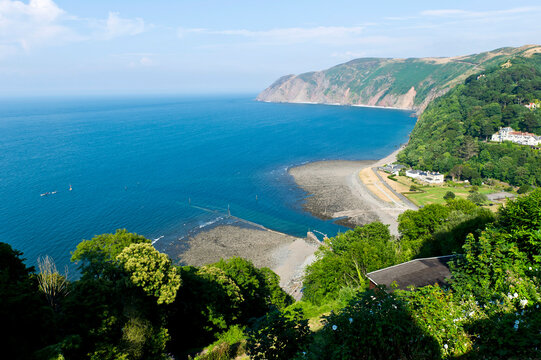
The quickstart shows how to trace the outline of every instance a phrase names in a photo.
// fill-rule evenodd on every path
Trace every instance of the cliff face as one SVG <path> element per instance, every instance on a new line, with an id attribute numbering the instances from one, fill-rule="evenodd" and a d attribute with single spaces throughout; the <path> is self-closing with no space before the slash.
<path id="1" fill-rule="evenodd" d="M 518 48 L 505 48 L 483 53 L 465 56 L 446 58 L 421 58 L 401 59 L 379 58 L 360 58 L 331 68 L 326 70 L 282 77 L 258 95 L 257 101 L 302 103 L 307 102 L 314 103 L 395 107 L 416 110 L 421 113 L 429 102 L 442 95 L 469 76 L 510 57 L 521 55 L 526 56 L 541 51 L 541 47 L 536 45 L 529 45 Z"/>

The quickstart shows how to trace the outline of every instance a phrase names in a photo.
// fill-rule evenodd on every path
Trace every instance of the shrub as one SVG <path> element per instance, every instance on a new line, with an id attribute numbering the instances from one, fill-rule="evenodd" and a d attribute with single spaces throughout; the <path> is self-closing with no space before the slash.
<path id="1" fill-rule="evenodd" d="M 450 191 L 449 191 L 444 195 L 443 199 L 448 200 L 456 199 L 455 198 L 456 196 L 454 192 Z"/>
<path id="2" fill-rule="evenodd" d="M 477 205 L 483 205 L 486 201 L 487 203 L 488 199 L 487 196 L 478 192 L 473 192 L 468 195 L 467 199 Z"/>
<path id="3" fill-rule="evenodd" d="M 302 311 L 298 310 L 287 310 L 283 313 L 278 310 L 272 310 L 264 316 L 256 321 L 252 329 L 248 331 L 247 348 L 251 358 L 255 360 L 289 359 L 295 356 L 307 343 L 310 332 L 308 325 L 308 321 L 303 319 Z"/>
<path id="4" fill-rule="evenodd" d="M 517 191 L 518 194 L 524 194 L 530 191 L 531 191 L 532 187 L 530 185 L 526 184 L 521 186 L 520 187 Z"/>
<path id="5" fill-rule="evenodd" d="M 380 289 L 376 291 L 370 290 L 363 293 L 338 314 L 332 314 L 325 318 L 325 325 L 322 331 L 322 344 L 316 358 L 327 359 L 433 359 L 442 357 L 437 342 L 417 325 L 402 300 Z"/>
<path id="6" fill-rule="evenodd" d="M 419 190 L 418 186 L 414 185 L 411 185 L 409 190 L 412 191 L 417 191 Z"/>
<path id="7" fill-rule="evenodd" d="M 482 184 L 482 179 L 480 178 L 474 178 L 473 180 L 472 178 L 471 184 L 477 186 L 481 186 Z"/>

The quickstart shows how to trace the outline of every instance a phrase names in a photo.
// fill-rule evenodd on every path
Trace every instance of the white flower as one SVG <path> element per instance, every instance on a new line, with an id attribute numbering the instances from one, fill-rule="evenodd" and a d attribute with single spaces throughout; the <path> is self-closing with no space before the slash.
<path id="1" fill-rule="evenodd" d="M 353 318 L 350 317 L 349 320 L 350 324 L 351 323 L 353 322 Z"/>
<path id="2" fill-rule="evenodd" d="M 332 330 L 337 330 L 337 325 L 333 325 L 332 328 Z"/>
<path id="3" fill-rule="evenodd" d="M 513 295 L 514 298 L 517 298 L 519 296 L 518 293 L 515 292 Z"/>
<path id="4" fill-rule="evenodd" d="M 447 344 L 443 344 L 445 345 L 443 346 L 446 351 L 448 349 L 448 345 Z"/>
<path id="5" fill-rule="evenodd" d="M 515 320 L 515 324 L 518 325 L 520 322 L 520 320 Z"/>
<path id="6" fill-rule="evenodd" d="M 515 330 L 518 330 L 519 325 L 517 324 L 515 324 L 514 327 Z"/>
<path id="7" fill-rule="evenodd" d="M 524 299 L 522 300 L 520 300 L 520 306 L 523 308 L 527 305 L 528 301 L 529 300 Z"/>
<path id="8" fill-rule="evenodd" d="M 470 317 L 474 315 L 476 313 L 473 311 L 472 310 L 469 314 Z"/>
<path id="9" fill-rule="evenodd" d="M 512 299 L 513 298 L 513 294 L 512 296 L 509 292 L 508 295 L 507 295 L 509 299 Z"/>
<path id="10" fill-rule="evenodd" d="M 532 267 L 529 267 L 529 270 L 532 270 Z"/>

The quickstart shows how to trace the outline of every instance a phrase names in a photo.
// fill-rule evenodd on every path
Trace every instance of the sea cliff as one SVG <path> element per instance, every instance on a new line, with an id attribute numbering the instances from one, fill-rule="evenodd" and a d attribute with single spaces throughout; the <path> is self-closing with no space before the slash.
<path id="1" fill-rule="evenodd" d="M 280 78 L 258 95 L 257 100 L 270 102 L 313 103 L 391 107 L 410 109 L 421 113 L 432 100 L 444 94 L 469 76 L 513 56 L 527 55 L 541 51 L 541 47 L 537 45 L 526 45 L 518 48 L 507 47 L 477 54 L 444 58 L 413 58 L 403 59 L 381 58 L 362 58 L 353 60 L 322 71 L 309 72 L 298 75 L 287 75 Z"/>

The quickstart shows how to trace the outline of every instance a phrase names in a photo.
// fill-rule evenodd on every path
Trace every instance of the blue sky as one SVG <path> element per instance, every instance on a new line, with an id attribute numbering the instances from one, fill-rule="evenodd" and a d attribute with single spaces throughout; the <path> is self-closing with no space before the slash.
<path id="1" fill-rule="evenodd" d="M 281 75 L 322 69 L 359 57 L 401 57 L 454 56 L 480 52 L 500 47 L 541 43 L 541 5 L 536 1 L 419 1 L 359 1 L 275 0 L 271 1 L 157 0 L 106 1 L 98 0 L 0 0 L 0 95 L 101 94 L 230 93 L 257 93 Z"/>

